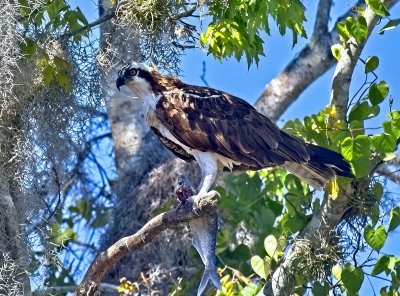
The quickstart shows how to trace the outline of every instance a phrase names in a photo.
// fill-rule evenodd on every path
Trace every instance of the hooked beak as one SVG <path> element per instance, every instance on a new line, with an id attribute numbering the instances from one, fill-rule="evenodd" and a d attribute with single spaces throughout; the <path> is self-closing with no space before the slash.
<path id="1" fill-rule="evenodd" d="M 117 80 L 116 81 L 116 85 L 119 91 L 120 91 L 120 87 L 124 85 L 125 85 L 125 80 L 124 78 L 119 76 Z"/>

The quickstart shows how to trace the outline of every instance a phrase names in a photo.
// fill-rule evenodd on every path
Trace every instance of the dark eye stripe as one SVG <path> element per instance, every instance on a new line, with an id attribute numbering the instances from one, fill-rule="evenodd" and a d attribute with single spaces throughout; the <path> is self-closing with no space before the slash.
<path id="1" fill-rule="evenodd" d="M 150 83 L 152 85 L 154 82 L 154 80 L 151 74 L 147 71 L 143 69 L 137 69 L 138 71 L 137 76 L 144 79 Z"/>

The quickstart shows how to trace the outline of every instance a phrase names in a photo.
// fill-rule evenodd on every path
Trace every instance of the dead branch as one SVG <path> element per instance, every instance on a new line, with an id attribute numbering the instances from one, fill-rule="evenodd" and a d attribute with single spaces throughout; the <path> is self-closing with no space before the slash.
<path id="1" fill-rule="evenodd" d="M 207 197 L 200 200 L 196 213 L 189 209 L 181 208 L 177 210 L 175 209 L 160 214 L 148 221 L 139 231 L 132 235 L 122 238 L 107 249 L 96 256 L 88 269 L 84 278 L 79 286 L 76 290 L 74 295 L 79 296 L 86 296 L 99 295 L 99 286 L 100 282 L 109 269 L 122 258 L 143 247 L 152 241 L 160 233 L 168 228 L 173 228 L 178 224 L 190 221 L 204 216 L 216 210 L 221 196 L 215 191 L 211 191 Z"/>

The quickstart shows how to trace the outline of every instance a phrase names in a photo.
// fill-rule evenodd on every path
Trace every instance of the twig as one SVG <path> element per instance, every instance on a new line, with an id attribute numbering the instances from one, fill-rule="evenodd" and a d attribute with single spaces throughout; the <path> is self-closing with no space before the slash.
<path id="1" fill-rule="evenodd" d="M 160 233 L 168 228 L 174 228 L 177 224 L 187 222 L 199 218 L 216 210 L 220 197 L 216 191 L 211 191 L 208 196 L 200 200 L 196 213 L 188 209 L 182 208 L 178 210 L 174 209 L 156 216 L 146 223 L 139 231 L 132 235 L 122 238 L 111 246 L 106 250 L 97 255 L 87 271 L 85 276 L 81 283 L 75 292 L 74 296 L 87 296 L 98 295 L 99 283 L 110 268 L 122 258 L 143 247 L 152 241 Z"/>
<path id="2" fill-rule="evenodd" d="M 106 14 L 101 17 L 95 21 L 84 26 L 79 29 L 69 32 L 58 37 L 60 38 L 57 39 L 68 39 L 81 33 L 87 30 L 89 30 L 113 18 L 116 16 L 116 7 L 114 7 Z"/>

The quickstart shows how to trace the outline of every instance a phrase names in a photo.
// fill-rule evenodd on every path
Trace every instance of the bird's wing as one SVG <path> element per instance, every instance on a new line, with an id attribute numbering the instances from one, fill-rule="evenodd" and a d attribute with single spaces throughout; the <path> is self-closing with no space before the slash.
<path id="1" fill-rule="evenodd" d="M 253 108 L 250 104 L 239 98 L 214 89 L 185 85 L 181 88 L 165 92 L 158 102 L 156 108 L 156 116 L 160 121 L 174 136 L 181 143 L 191 148 L 202 151 L 214 152 L 254 169 L 276 165 L 281 165 L 287 161 L 301 163 L 308 162 L 309 156 L 302 141 L 283 132 L 272 122 Z"/>

